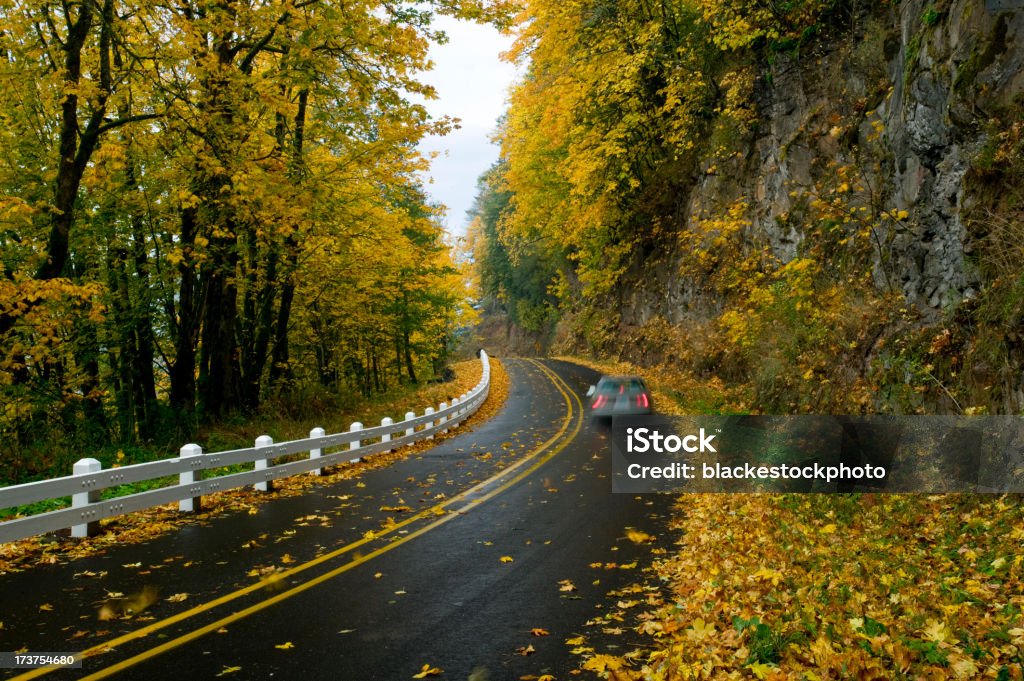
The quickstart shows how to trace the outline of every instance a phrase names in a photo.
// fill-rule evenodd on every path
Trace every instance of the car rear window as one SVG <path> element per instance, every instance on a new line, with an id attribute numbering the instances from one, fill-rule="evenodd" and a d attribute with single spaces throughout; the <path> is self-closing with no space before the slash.
<path id="1" fill-rule="evenodd" d="M 618 394 L 635 395 L 647 392 L 643 382 L 638 379 L 626 379 L 622 380 L 612 379 L 604 379 L 598 383 L 596 389 L 597 393 L 607 395 Z"/>

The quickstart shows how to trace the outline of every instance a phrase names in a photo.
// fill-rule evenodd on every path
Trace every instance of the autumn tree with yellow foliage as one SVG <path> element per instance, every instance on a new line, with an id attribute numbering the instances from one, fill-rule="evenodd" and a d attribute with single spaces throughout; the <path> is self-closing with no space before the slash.
<path id="1" fill-rule="evenodd" d="M 899 184 L 919 181 L 898 171 L 914 107 L 906 101 L 919 72 L 928 80 L 923 47 L 932 40 L 930 60 L 941 51 L 943 9 L 937 5 L 919 15 L 906 3 L 853 3 L 840 0 L 701 0 L 683 2 L 526 0 L 518 17 L 517 40 L 508 57 L 526 68 L 499 132 L 503 158 L 483 179 L 480 197 L 503 196 L 501 210 L 478 210 L 475 236 L 483 294 L 524 328 L 555 339 L 556 349 L 653 364 L 669 361 L 699 378 L 726 382 L 720 406 L 769 412 L 992 412 L 1016 409 L 1021 402 L 1019 335 L 1019 241 L 1011 225 L 1019 223 L 1020 129 L 1020 104 L 990 103 L 990 121 L 975 108 L 955 121 L 973 145 L 954 220 L 919 196 L 914 207 Z M 961 292 L 948 288 L 946 278 L 915 291 L 903 290 L 905 270 L 927 252 L 931 269 L 961 267 Z M 946 258 L 926 240 L 944 229 L 963 251 Z M 971 89 L 971 60 L 958 67 L 953 89 Z M 537 282 L 523 288 L 522 271 L 505 271 L 542 262 Z M 542 303 L 543 313 L 524 323 L 520 311 Z M 777 78 L 787 78 L 802 102 L 792 102 Z M 941 288 L 948 300 L 917 300 Z M 893 120 L 904 127 L 896 134 L 885 128 Z M 988 85 L 970 90 L 978 96 L 992 91 Z"/>
<path id="2" fill-rule="evenodd" d="M 54 465 L 52 457 L 28 460 L 35 444 L 58 438 L 68 443 L 145 442 L 185 433 L 198 422 L 258 408 L 263 399 L 318 385 L 327 390 L 373 392 L 401 382 L 414 382 L 443 365 L 452 331 L 460 324 L 465 290 L 433 208 L 417 182 L 428 162 L 414 148 L 422 136 L 449 131 L 454 121 L 432 119 L 413 96 L 432 98 L 435 92 L 423 79 L 430 40 L 444 39 L 430 24 L 436 13 L 503 25 L 510 9 L 500 0 L 444 0 L 398 5 L 366 1 L 339 5 L 319 0 L 283 0 L 255 4 L 218 2 L 164 4 L 135 0 L 11 1 L 0 3 L 0 110 L 3 157 L 0 161 L 0 433 L 11 448 L 0 468 L 0 478 L 21 477 Z"/>

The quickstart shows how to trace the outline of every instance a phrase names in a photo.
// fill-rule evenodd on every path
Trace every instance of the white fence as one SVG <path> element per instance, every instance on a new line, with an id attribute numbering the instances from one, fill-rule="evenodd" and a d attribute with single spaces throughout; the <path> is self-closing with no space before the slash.
<path id="1" fill-rule="evenodd" d="M 481 350 L 483 374 L 479 383 L 469 392 L 447 404 L 443 401 L 437 410 L 429 406 L 420 417 L 409 411 L 400 423 L 385 417 L 379 427 L 364 429 L 361 423 L 353 423 L 349 431 L 327 435 L 322 428 L 314 428 L 307 439 L 276 443 L 268 436 L 259 436 L 252 448 L 206 453 L 195 443 L 181 447 L 180 457 L 103 470 L 96 459 L 84 459 L 74 464 L 74 475 L 0 488 L 0 509 L 13 508 L 51 499 L 72 497 L 72 507 L 0 522 L 0 543 L 70 527 L 74 537 L 85 536 L 96 529 L 99 520 L 177 501 L 181 512 L 199 511 L 202 496 L 251 484 L 262 491 L 270 490 L 271 480 L 303 473 L 320 474 L 323 468 L 414 443 L 454 427 L 476 412 L 488 395 L 490 384 L 490 366 L 487 354 Z M 105 489 L 174 475 L 178 475 L 179 483 L 143 492 L 101 500 L 101 492 Z M 252 470 L 202 479 L 205 471 L 233 465 L 254 463 Z M 274 465 L 275 458 L 308 452 L 307 458 Z"/>

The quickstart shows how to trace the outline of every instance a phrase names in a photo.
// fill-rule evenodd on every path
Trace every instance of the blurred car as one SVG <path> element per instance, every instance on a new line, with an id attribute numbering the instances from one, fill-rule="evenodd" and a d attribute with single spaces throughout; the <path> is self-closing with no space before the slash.
<path id="1" fill-rule="evenodd" d="M 591 398 L 590 407 L 591 415 L 595 417 L 609 417 L 623 415 L 640 415 L 653 413 L 653 404 L 650 392 L 642 379 L 634 376 L 602 376 L 596 386 L 591 385 L 586 395 Z"/>

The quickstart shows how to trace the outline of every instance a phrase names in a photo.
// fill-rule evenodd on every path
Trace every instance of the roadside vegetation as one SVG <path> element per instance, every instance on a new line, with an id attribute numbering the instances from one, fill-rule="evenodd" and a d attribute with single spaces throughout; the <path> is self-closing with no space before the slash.
<path id="1" fill-rule="evenodd" d="M 509 379 L 500 362 L 491 358 L 491 388 L 487 399 L 477 412 L 458 429 L 389 453 L 379 453 L 357 463 L 348 463 L 328 469 L 323 476 L 300 475 L 275 480 L 272 493 L 258 492 L 249 487 L 229 490 L 204 497 L 202 511 L 196 514 L 180 514 L 175 503 L 101 521 L 101 531 L 96 537 L 71 539 L 62 533 L 40 536 L 0 545 L 0 573 L 24 570 L 35 566 L 69 561 L 102 552 L 111 545 L 145 541 L 187 524 L 202 523 L 220 514 L 231 512 L 255 513 L 257 506 L 265 501 L 303 493 L 313 485 L 327 485 L 342 479 L 356 478 L 367 470 L 383 467 L 403 458 L 417 454 L 447 438 L 455 436 L 492 417 L 504 403 L 508 393 Z M 272 433 L 276 441 L 308 437 L 309 428 L 321 426 L 329 433 L 347 430 L 351 422 L 358 421 L 368 425 L 378 423 L 385 415 L 400 420 L 408 410 L 421 414 L 424 407 L 438 404 L 471 389 L 481 378 L 481 366 L 478 359 L 454 362 L 455 378 L 449 383 L 425 385 L 416 390 L 368 401 L 350 410 L 321 415 L 322 421 L 310 413 L 297 418 L 282 418 L 242 424 L 231 430 L 211 429 L 209 441 L 222 441 L 225 447 L 249 447 L 256 435 Z M 26 509 L 5 509 L 9 513 L 19 510 L 27 514 L 50 509 L 40 504 Z M 117 490 L 122 495 L 142 488 Z"/>
<path id="2" fill-rule="evenodd" d="M 908 130 L 893 129 L 919 76 L 928 81 L 927 59 L 938 59 L 953 5 L 935 1 L 906 24 L 911 35 L 901 49 L 900 13 L 913 12 L 909 3 L 814 0 L 780 3 L 722 0 L 655 3 L 530 0 L 524 4 L 514 58 L 529 72 L 514 90 L 501 130 L 502 158 L 480 181 L 472 243 L 484 307 L 556 353 L 627 359 L 656 371 L 685 372 L 723 387 L 727 402 L 764 413 L 1012 413 L 1021 410 L 1021 252 L 1022 103 L 1011 87 L 1002 99 L 975 78 L 1007 49 L 1004 33 L 972 36 L 972 52 L 956 73 L 954 91 L 972 113 L 979 99 L 991 96 L 982 115 L 969 114 L 952 124 L 971 141 L 954 218 L 932 204 L 933 194 L 907 199 L 894 188 Z M 927 258 L 944 229 L 962 251 L 962 263 L 943 261 L 942 270 L 963 270 L 960 284 L 908 292 L 914 258 Z M 809 100 L 793 121 L 776 113 L 792 98 Z M 897 57 L 905 63 L 896 76 L 886 69 Z"/>

